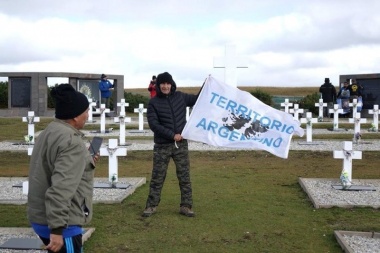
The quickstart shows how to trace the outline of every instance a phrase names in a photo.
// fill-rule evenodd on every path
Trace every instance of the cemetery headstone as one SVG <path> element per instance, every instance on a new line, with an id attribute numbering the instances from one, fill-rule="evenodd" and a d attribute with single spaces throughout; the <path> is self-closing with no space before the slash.
<path id="1" fill-rule="evenodd" d="M 362 159 L 362 152 L 360 151 L 354 151 L 352 147 L 352 142 L 348 141 L 344 141 L 346 142 L 343 142 L 343 150 L 339 151 L 334 151 L 333 154 L 334 159 L 343 159 L 343 168 L 340 177 L 341 185 L 332 185 L 333 188 L 338 190 L 359 191 L 372 191 L 376 190 L 375 188 L 371 186 L 367 186 L 353 185 L 352 182 L 352 160 L 355 159 Z"/>
<path id="2" fill-rule="evenodd" d="M 34 123 L 36 122 L 40 122 L 40 118 L 34 116 L 34 111 L 29 111 L 27 117 L 24 117 L 22 118 L 23 122 L 27 122 L 28 124 L 28 136 L 25 137 L 25 141 L 29 144 L 34 144 L 35 138 L 35 128 Z"/>
<path id="3" fill-rule="evenodd" d="M 236 49 L 235 45 L 229 44 L 225 46 L 225 56 L 223 57 L 215 57 L 214 60 L 214 68 L 224 68 L 224 81 L 225 83 L 234 87 L 237 87 L 237 76 L 236 69 L 239 68 L 248 68 L 248 59 L 245 57 L 240 57 L 236 56 Z"/>
<path id="4" fill-rule="evenodd" d="M 127 149 L 123 147 L 118 147 L 117 143 L 117 139 L 109 139 L 109 142 L 108 147 L 100 149 L 100 155 L 103 156 L 108 156 L 109 162 L 109 172 L 108 179 L 109 183 L 104 185 L 105 184 L 95 184 L 94 187 L 97 188 L 127 188 L 130 186 L 128 185 L 118 184 L 118 156 L 126 156 L 127 154 Z"/>
<path id="5" fill-rule="evenodd" d="M 323 103 L 323 100 L 324 99 L 320 98 L 318 103 L 315 103 L 315 106 L 318 107 L 319 107 L 318 121 L 321 122 L 323 121 L 323 110 L 324 108 L 322 107 L 327 107 L 327 103 Z M 330 111 L 329 112 L 330 114 Z"/>
<path id="6" fill-rule="evenodd" d="M 333 117 L 333 129 L 334 131 L 338 131 L 339 129 L 339 114 L 342 113 L 343 113 L 343 109 L 339 109 L 339 105 L 338 104 L 334 104 L 334 105 L 333 109 L 329 109 L 329 113 L 331 114 L 332 112 L 334 116 Z"/>
<path id="7" fill-rule="evenodd" d="M 147 111 L 147 110 L 148 109 L 144 108 L 144 104 L 139 104 L 139 108 L 135 108 L 134 111 L 134 112 L 139 114 L 139 131 L 143 131 L 144 127 L 144 113 L 148 112 Z"/>
<path id="8" fill-rule="evenodd" d="M 91 123 L 96 122 L 93 119 L 93 109 L 96 105 L 96 103 L 92 101 L 94 100 L 92 99 L 88 99 L 89 103 L 89 109 L 88 116 L 89 114 L 87 122 Z"/>
<path id="9" fill-rule="evenodd" d="M 289 109 L 292 105 L 293 107 L 293 103 L 291 103 L 290 104 L 289 99 L 285 99 L 285 100 L 282 104 L 281 102 L 281 107 L 284 107 L 284 111 L 287 113 L 289 113 Z"/>
<path id="10" fill-rule="evenodd" d="M 356 113 L 355 117 L 349 119 L 349 123 L 354 123 L 354 138 L 353 136 L 354 141 L 358 142 L 361 138 L 361 123 L 365 123 L 367 122 L 365 118 L 361 118 L 361 113 Z"/>
<path id="11" fill-rule="evenodd" d="M 115 117 L 114 120 L 115 123 L 119 123 L 120 124 L 119 127 L 120 131 L 119 132 L 119 144 L 120 146 L 124 146 L 126 145 L 125 138 L 125 123 L 129 123 L 131 122 L 131 118 L 124 115 L 120 115 L 119 117 Z"/>
<path id="12" fill-rule="evenodd" d="M 306 118 L 301 118 L 301 123 L 306 123 L 306 133 L 307 141 L 308 143 L 312 142 L 312 123 L 316 123 L 317 122 L 317 118 L 313 118 L 311 112 L 307 112 L 306 114 Z"/>
<path id="13" fill-rule="evenodd" d="M 293 113 L 293 118 L 297 120 L 299 120 L 299 115 L 300 113 L 304 113 L 304 109 L 300 109 L 298 104 L 294 104 L 294 107 L 288 111 L 291 113 Z"/>
<path id="14" fill-rule="evenodd" d="M 106 108 L 105 104 L 101 104 L 100 108 L 95 110 L 98 113 L 100 113 L 100 133 L 106 133 L 105 127 L 106 123 L 106 113 L 109 113 L 110 111 L 110 109 Z"/>
<path id="15" fill-rule="evenodd" d="M 378 132 L 378 115 L 380 114 L 379 107 L 376 103 L 376 105 L 373 105 L 373 109 L 368 110 L 369 114 L 373 114 L 373 121 L 372 126 L 370 130 L 370 131 L 377 132 Z"/>

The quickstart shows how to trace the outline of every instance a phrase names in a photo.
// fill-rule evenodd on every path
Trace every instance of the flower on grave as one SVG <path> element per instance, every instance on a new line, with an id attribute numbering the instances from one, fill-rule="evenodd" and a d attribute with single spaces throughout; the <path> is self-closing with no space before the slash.
<path id="1" fill-rule="evenodd" d="M 30 143 L 32 142 L 33 138 L 33 136 L 31 135 L 25 135 L 24 138 L 25 142 Z"/>
<path id="2" fill-rule="evenodd" d="M 348 172 L 345 170 L 343 170 L 340 177 L 341 184 L 342 182 L 343 189 L 346 189 L 351 186 L 351 181 L 349 179 Z"/>
<path id="3" fill-rule="evenodd" d="M 323 122 L 323 117 L 321 116 L 318 117 L 318 122 Z"/>
<path id="4" fill-rule="evenodd" d="M 375 132 L 376 130 L 376 125 L 373 123 L 372 123 L 370 128 L 367 130 L 370 131 Z"/>
<path id="5" fill-rule="evenodd" d="M 354 137 L 355 141 L 359 141 L 361 139 L 361 135 L 360 132 L 356 132 L 358 133 L 355 133 Z"/>
<path id="6" fill-rule="evenodd" d="M 112 187 L 116 187 L 116 182 L 117 174 L 116 173 L 112 175 L 111 180 Z"/>

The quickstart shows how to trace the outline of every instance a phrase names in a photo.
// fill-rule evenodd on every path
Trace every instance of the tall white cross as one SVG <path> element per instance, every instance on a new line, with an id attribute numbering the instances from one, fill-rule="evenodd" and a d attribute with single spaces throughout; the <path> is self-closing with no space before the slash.
<path id="1" fill-rule="evenodd" d="M 114 184 L 118 182 L 118 156 L 126 156 L 127 154 L 127 149 L 122 147 L 118 147 L 117 144 L 117 139 L 109 139 L 109 143 L 107 148 L 100 148 L 100 156 L 108 156 L 109 158 L 109 177 L 108 175 L 109 181 L 113 184 Z"/>
<path id="2" fill-rule="evenodd" d="M 100 108 L 98 109 L 96 109 L 96 113 L 100 113 L 101 118 L 100 125 L 100 133 L 105 133 L 106 114 L 110 112 L 110 109 L 106 108 L 105 105 L 106 104 L 101 104 Z"/>
<path id="3" fill-rule="evenodd" d="M 354 139 L 356 139 L 359 137 L 356 135 L 360 135 L 361 125 L 359 124 L 363 123 L 365 123 L 367 122 L 365 118 L 361 118 L 361 113 L 357 112 L 355 118 L 351 118 L 349 119 L 349 123 L 354 123 Z"/>
<path id="4" fill-rule="evenodd" d="M 190 107 L 187 106 L 186 109 L 186 121 L 188 121 L 190 114 Z"/>
<path id="5" fill-rule="evenodd" d="M 240 57 L 236 56 L 236 46 L 232 44 L 227 44 L 225 47 L 225 56 L 223 57 L 214 57 L 214 68 L 224 68 L 224 81 L 225 83 L 234 87 L 237 87 L 237 76 L 236 69 L 239 68 L 248 68 L 248 59 L 245 57 Z"/>
<path id="6" fill-rule="evenodd" d="M 28 134 L 27 139 L 26 141 L 31 144 L 34 144 L 35 128 L 34 122 L 40 122 L 40 117 L 35 117 L 34 115 L 34 111 L 28 111 L 28 115 L 27 117 L 23 117 L 22 120 L 23 122 L 27 122 L 28 124 Z"/>
<path id="7" fill-rule="evenodd" d="M 352 148 L 352 142 L 346 140 L 343 144 L 343 150 L 341 151 L 334 151 L 333 154 L 334 159 L 343 159 L 343 167 L 341 175 L 341 179 L 344 186 L 350 186 L 352 181 L 352 159 L 362 159 L 362 152 L 360 151 L 353 151 Z"/>
<path id="8" fill-rule="evenodd" d="M 290 103 L 289 100 L 290 99 L 285 99 L 284 103 L 281 103 L 281 107 L 285 107 L 284 110 L 286 113 L 289 113 L 289 107 L 294 105 L 292 104 L 294 103 Z"/>
<path id="9" fill-rule="evenodd" d="M 306 114 L 306 118 L 301 118 L 301 123 L 306 123 L 306 130 L 307 142 L 312 142 L 312 123 L 316 123 L 317 122 L 317 118 L 312 118 L 312 114 L 311 112 L 307 112 Z"/>
<path id="10" fill-rule="evenodd" d="M 348 104 L 350 105 L 348 106 L 353 107 L 353 118 L 357 118 L 356 115 L 358 113 L 357 108 L 359 104 L 357 100 L 358 99 L 353 99 L 353 102 Z"/>
<path id="11" fill-rule="evenodd" d="M 120 107 L 120 114 L 118 115 L 123 116 L 127 115 L 125 113 L 125 107 L 128 107 L 129 105 L 129 103 L 127 103 L 126 104 L 125 99 L 121 99 L 121 102 L 116 104 L 118 105 L 116 106 Z"/>
<path id="12" fill-rule="evenodd" d="M 89 122 L 93 122 L 93 109 L 92 111 L 93 107 L 97 106 L 96 105 L 96 102 L 93 102 L 93 99 L 89 98 L 91 99 L 88 99 L 89 103 L 89 109 L 88 116 L 89 114 L 88 119 L 87 121 Z"/>
<path id="13" fill-rule="evenodd" d="M 139 104 L 139 108 L 135 108 L 134 111 L 135 113 L 139 113 L 139 129 L 140 131 L 143 130 L 144 126 L 144 113 L 147 112 L 147 109 L 143 107 L 145 106 L 143 104 Z"/>
<path id="14" fill-rule="evenodd" d="M 333 128 L 333 130 L 337 130 L 339 127 L 339 114 L 342 113 L 343 113 L 343 109 L 339 109 L 339 105 L 338 104 L 334 104 L 334 108 L 333 109 L 329 109 L 329 113 L 333 113 L 334 114 L 333 125 L 334 123 Z"/>
<path id="15" fill-rule="evenodd" d="M 323 107 L 327 107 L 327 103 L 323 103 L 323 99 L 321 98 L 318 103 L 315 103 L 315 106 L 318 107 L 319 107 L 319 114 L 318 118 L 322 118 L 323 120 Z"/>
<path id="16" fill-rule="evenodd" d="M 379 107 L 378 105 L 374 105 L 373 108 L 368 111 L 369 114 L 373 114 L 373 119 L 374 131 L 377 132 L 378 130 L 378 115 L 380 114 Z"/>
<path id="17" fill-rule="evenodd" d="M 300 109 L 299 106 L 299 104 L 294 104 L 294 105 L 293 109 L 291 109 L 289 110 L 291 114 L 292 112 L 294 116 L 293 117 L 294 119 L 299 120 L 299 113 L 303 113 L 304 111 L 304 109 Z"/>
<path id="18" fill-rule="evenodd" d="M 120 128 L 119 126 L 120 131 L 119 142 L 121 146 L 125 145 L 125 123 L 129 123 L 131 122 L 131 118 L 129 117 L 125 117 L 125 115 L 121 115 L 118 117 L 114 117 L 114 122 L 118 123 L 119 121 L 120 125 Z"/>

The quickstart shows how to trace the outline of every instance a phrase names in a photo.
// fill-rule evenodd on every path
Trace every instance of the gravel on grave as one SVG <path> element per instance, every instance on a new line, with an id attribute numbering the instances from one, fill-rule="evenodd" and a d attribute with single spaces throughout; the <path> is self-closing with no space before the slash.
<path id="1" fill-rule="evenodd" d="M 372 238 L 361 236 L 354 235 L 354 236 L 343 235 L 343 237 L 346 242 L 351 249 L 356 253 L 380 253 L 380 239 L 378 238 Z"/>

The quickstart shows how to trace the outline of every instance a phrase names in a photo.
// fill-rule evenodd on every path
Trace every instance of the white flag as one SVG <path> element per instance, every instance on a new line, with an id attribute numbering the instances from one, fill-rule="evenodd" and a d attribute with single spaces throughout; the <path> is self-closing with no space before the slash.
<path id="1" fill-rule="evenodd" d="M 253 96 L 249 93 L 223 83 L 210 76 L 206 81 L 182 134 L 184 138 L 191 140 L 205 143 L 215 146 L 266 150 L 273 154 L 282 158 L 287 158 L 292 137 L 294 133 L 303 137 L 304 131 L 300 126 L 300 122 L 294 119 L 292 115 L 273 108 L 265 104 Z"/>

